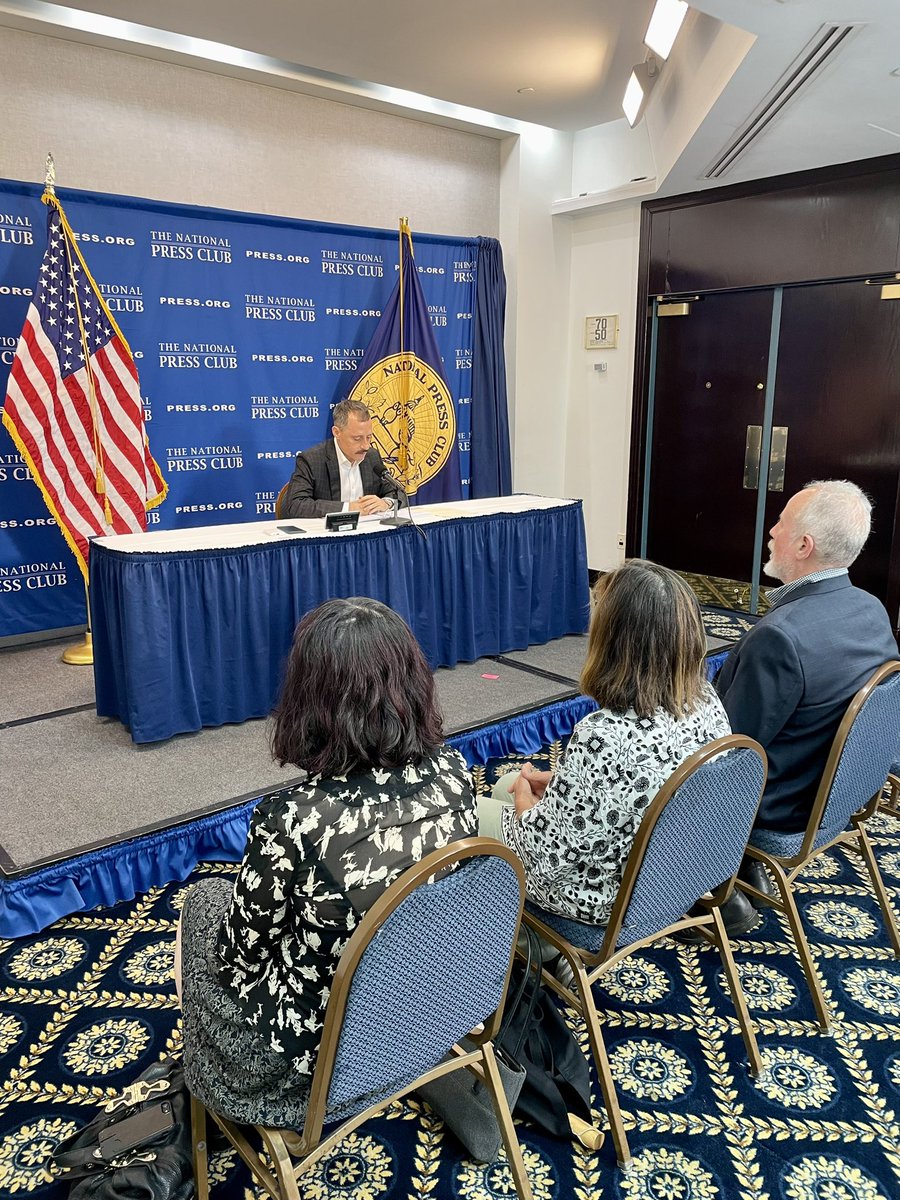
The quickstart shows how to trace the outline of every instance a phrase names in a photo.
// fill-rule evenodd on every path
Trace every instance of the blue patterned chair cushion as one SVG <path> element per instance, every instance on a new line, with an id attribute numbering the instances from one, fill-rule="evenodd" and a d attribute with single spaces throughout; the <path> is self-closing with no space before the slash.
<path id="1" fill-rule="evenodd" d="M 822 823 L 814 841 L 814 850 L 826 844 L 847 828 L 852 815 L 864 807 L 872 798 L 880 793 L 889 772 L 900 768 L 894 759 L 900 726 L 900 674 L 895 674 L 874 689 L 857 715 L 846 739 L 824 810 Z M 765 852 L 788 859 L 800 852 L 805 832 L 789 833 L 754 828 L 748 843 Z"/>
<path id="2" fill-rule="evenodd" d="M 618 945 L 642 939 L 680 919 L 704 893 L 713 889 L 738 870 L 758 806 L 764 768 L 759 753 L 745 747 L 714 758 L 689 776 L 667 803 L 650 840 L 629 903 Z"/>
<path id="3" fill-rule="evenodd" d="M 767 853 L 784 858 L 791 858 L 800 851 L 804 836 L 804 831 L 794 833 L 762 829 L 753 829 L 749 844 Z M 828 829 L 820 828 L 815 841 L 815 849 L 830 841 L 842 831 L 841 829 Z"/>
<path id="4" fill-rule="evenodd" d="M 895 674 L 874 689 L 855 719 L 844 746 L 823 816 L 823 826 L 839 831 L 846 828 L 852 815 L 880 793 L 896 755 L 900 724 L 900 674 Z"/>
<path id="5" fill-rule="evenodd" d="M 527 899 L 525 906 L 527 910 L 575 946 L 594 953 L 599 952 L 607 927 L 592 925 L 557 915 L 542 908 Z"/>

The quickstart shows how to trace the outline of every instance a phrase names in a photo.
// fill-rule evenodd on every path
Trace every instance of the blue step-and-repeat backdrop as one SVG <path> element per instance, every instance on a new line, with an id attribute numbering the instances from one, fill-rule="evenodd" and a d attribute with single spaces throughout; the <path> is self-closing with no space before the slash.
<path id="1" fill-rule="evenodd" d="M 397 276 L 398 232 L 304 222 L 58 189 L 58 193 L 91 272 L 132 349 L 140 375 L 150 447 L 169 485 L 168 500 L 148 515 L 148 528 L 166 529 L 267 519 L 274 516 L 275 497 L 292 472 L 294 455 L 330 434 L 332 406 L 346 396 Z M 74 625 L 85 620 L 83 581 L 74 560 L 6 430 L 0 427 L 0 637 Z M 476 242 L 414 233 L 416 263 L 456 410 L 462 497 L 468 496 L 472 346 L 474 322 Z M 0 397 L 5 396 L 6 381 L 46 244 L 46 212 L 39 187 L 0 180 Z"/>

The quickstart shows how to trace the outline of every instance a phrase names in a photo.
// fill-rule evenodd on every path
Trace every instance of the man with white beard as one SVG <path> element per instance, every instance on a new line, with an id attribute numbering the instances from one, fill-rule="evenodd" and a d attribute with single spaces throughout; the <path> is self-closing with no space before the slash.
<path id="1" fill-rule="evenodd" d="M 881 664 L 897 657 L 897 646 L 885 608 L 874 596 L 852 585 L 847 571 L 864 547 L 871 528 L 871 501 L 860 488 L 846 480 L 813 481 L 789 500 L 770 533 L 769 560 L 762 569 L 783 584 L 769 593 L 770 611 L 737 643 L 715 682 L 734 731 L 756 738 L 766 750 L 769 762 L 768 778 L 756 826 L 790 833 L 804 830 L 835 733 L 854 694 Z M 746 861 L 740 876 L 768 894 L 772 890 L 761 864 Z"/>

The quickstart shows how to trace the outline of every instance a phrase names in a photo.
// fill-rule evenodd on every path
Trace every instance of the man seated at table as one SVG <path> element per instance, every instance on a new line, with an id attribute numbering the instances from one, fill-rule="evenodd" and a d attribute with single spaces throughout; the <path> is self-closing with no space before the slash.
<path id="1" fill-rule="evenodd" d="M 332 512 L 349 511 L 367 515 L 394 509 L 397 486 L 386 473 L 385 465 L 373 442 L 371 415 L 366 406 L 357 401 L 346 399 L 336 405 L 333 412 L 332 438 L 297 454 L 294 472 L 289 482 L 279 516 L 289 518 L 320 517 Z"/>

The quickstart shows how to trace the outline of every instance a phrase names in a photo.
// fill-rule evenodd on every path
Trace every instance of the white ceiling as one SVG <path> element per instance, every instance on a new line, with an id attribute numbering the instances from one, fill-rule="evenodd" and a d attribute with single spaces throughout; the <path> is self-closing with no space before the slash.
<path id="1" fill-rule="evenodd" d="M 523 121 L 572 132 L 621 118 L 620 102 L 630 68 L 647 55 L 641 41 L 654 0 L 457 0 L 453 5 L 441 0 L 256 0 L 83 0 L 66 7 L 38 0 L 0 0 L 0 23 L 174 59 L 262 79 L 352 103 L 384 107 L 429 119 L 463 124 L 497 136 Z M 711 109 L 699 124 L 676 173 L 680 186 L 689 186 L 825 21 L 862 25 L 818 78 L 796 98 L 724 182 L 900 151 L 900 0 L 694 0 L 709 29 L 715 19 L 751 32 L 757 40 L 732 78 L 719 80 Z M 265 57 L 246 59 L 183 39 L 204 39 Z M 101 27 L 84 14 L 115 18 L 118 25 Z"/>
<path id="2" fill-rule="evenodd" d="M 643 59 L 641 41 L 654 0 L 498 0 L 418 0 L 256 0 L 179 0 L 76 0 L 68 9 L 96 13 L 197 38 L 208 39 L 353 81 L 387 85 L 522 121 L 571 130 L 621 117 L 620 101 L 632 66 Z M 0 9 L 39 13 L 63 6 L 17 1 Z"/>
<path id="3" fill-rule="evenodd" d="M 730 183 L 900 152 L 900 0 L 697 0 L 706 12 L 757 35 L 755 44 L 716 101 L 709 117 L 697 130 L 664 190 L 687 190 L 692 186 Z M 700 179 L 704 170 L 808 46 L 823 24 L 857 26 L 823 70 L 791 101 L 723 179 L 708 184 Z"/>

